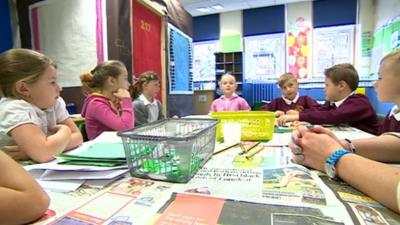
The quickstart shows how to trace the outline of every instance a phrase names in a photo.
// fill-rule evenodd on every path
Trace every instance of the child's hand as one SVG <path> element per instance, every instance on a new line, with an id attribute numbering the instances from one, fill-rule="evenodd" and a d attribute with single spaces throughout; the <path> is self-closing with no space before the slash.
<path id="1" fill-rule="evenodd" d="M 125 89 L 119 88 L 118 91 L 113 93 L 114 96 L 119 99 L 125 98 L 129 98 L 131 97 L 129 91 Z"/>
<path id="2" fill-rule="evenodd" d="M 52 127 L 49 127 L 48 130 L 53 133 L 64 132 L 68 134 L 70 136 L 72 134 L 71 129 L 66 125 L 62 124 L 58 124 Z"/>
<path id="3" fill-rule="evenodd" d="M 299 111 L 293 110 L 289 110 L 285 113 L 288 115 L 299 115 Z"/>
<path id="4" fill-rule="evenodd" d="M 283 115 L 284 115 L 286 114 L 282 111 L 278 110 L 279 111 L 275 111 L 275 117 L 278 118 Z"/>
<path id="5" fill-rule="evenodd" d="M 283 115 L 278 118 L 278 122 L 279 126 L 284 126 L 287 122 L 291 122 L 296 121 L 298 120 L 298 116 L 296 115 Z"/>
<path id="6" fill-rule="evenodd" d="M 19 146 L 5 146 L 0 149 L 3 151 L 12 158 L 17 161 L 22 161 L 29 160 L 30 158 L 25 152 L 21 151 L 18 147 Z"/>

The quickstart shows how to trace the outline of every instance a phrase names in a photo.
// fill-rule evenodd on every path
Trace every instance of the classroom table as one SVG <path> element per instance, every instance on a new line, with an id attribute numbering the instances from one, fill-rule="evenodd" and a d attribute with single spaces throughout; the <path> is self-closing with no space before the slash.
<path id="1" fill-rule="evenodd" d="M 332 180 L 322 173 L 291 163 L 291 154 L 287 146 L 290 140 L 290 133 L 281 130 L 273 135 L 272 141 L 260 143 L 265 148 L 249 159 L 240 154 L 243 150 L 239 145 L 214 155 L 196 174 L 187 184 L 180 184 L 143 179 L 127 176 L 103 188 L 97 187 L 82 186 L 77 191 L 66 193 L 48 192 L 51 199 L 51 204 L 45 218 L 35 224 L 77 224 L 81 225 L 94 224 L 228 224 L 236 225 L 255 224 L 400 224 L 400 216 L 341 181 Z M 334 127 L 333 130 L 339 138 L 348 138 L 352 139 L 373 136 L 351 127 Z M 217 143 L 216 148 L 223 149 L 223 143 Z"/>

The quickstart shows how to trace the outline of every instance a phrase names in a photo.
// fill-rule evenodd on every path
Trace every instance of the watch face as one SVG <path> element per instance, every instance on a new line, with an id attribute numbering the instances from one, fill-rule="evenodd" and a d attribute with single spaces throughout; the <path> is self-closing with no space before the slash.
<path id="1" fill-rule="evenodd" d="M 331 178 L 336 178 L 336 170 L 335 166 L 328 163 L 326 163 L 325 166 L 325 171 L 327 175 Z"/>

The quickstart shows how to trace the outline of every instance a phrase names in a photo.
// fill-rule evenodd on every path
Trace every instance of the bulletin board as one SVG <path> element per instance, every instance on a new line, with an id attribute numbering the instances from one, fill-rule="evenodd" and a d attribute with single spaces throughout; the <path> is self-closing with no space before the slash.
<path id="1" fill-rule="evenodd" d="M 193 94 L 193 87 L 192 54 L 192 39 L 174 26 L 168 23 L 168 55 L 169 87 L 169 94 Z"/>
<path id="2" fill-rule="evenodd" d="M 245 46 L 244 57 L 245 63 L 244 67 L 245 74 L 244 74 L 246 82 L 253 82 L 262 81 L 273 80 L 280 76 L 285 70 L 285 35 L 283 32 L 278 34 L 274 34 L 251 36 L 244 38 Z"/>
<path id="3" fill-rule="evenodd" d="M 400 16 L 393 19 L 389 22 L 383 26 L 376 29 L 373 35 L 373 43 L 371 57 L 370 72 L 370 76 L 374 77 L 376 78 L 378 73 L 379 67 L 379 63 L 384 56 L 390 52 L 400 48 Z"/>
<path id="4" fill-rule="evenodd" d="M 219 51 L 219 40 L 211 41 L 194 42 L 193 45 L 193 82 L 202 82 L 206 83 L 208 81 L 215 82 L 215 53 Z"/>
<path id="5" fill-rule="evenodd" d="M 314 31 L 313 48 L 314 46 L 314 62 L 313 77 L 324 77 L 324 70 L 336 64 L 343 63 L 354 63 L 354 41 L 355 25 L 348 25 L 344 26 L 335 26 L 331 27 L 315 28 Z"/>
<path id="6" fill-rule="evenodd" d="M 61 86 L 66 87 L 81 86 L 79 75 L 84 72 L 89 71 L 97 64 L 99 57 L 103 57 L 102 52 L 103 44 L 102 27 L 101 20 L 97 19 L 102 17 L 102 0 L 91 1 L 71 0 L 66 1 L 60 0 L 49 0 L 34 4 L 29 7 L 29 17 L 30 19 L 33 49 L 40 51 L 54 60 L 57 65 L 58 80 Z M 80 22 L 85 20 L 85 23 Z"/>

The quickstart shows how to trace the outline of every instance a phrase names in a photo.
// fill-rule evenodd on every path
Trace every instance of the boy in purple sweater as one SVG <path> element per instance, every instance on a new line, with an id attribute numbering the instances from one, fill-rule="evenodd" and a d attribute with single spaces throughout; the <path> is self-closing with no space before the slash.
<path id="1" fill-rule="evenodd" d="M 298 83 L 296 78 L 293 74 L 289 72 L 284 74 L 280 76 L 278 80 L 278 84 L 282 93 L 282 97 L 276 98 L 269 103 L 263 106 L 261 109 L 267 111 L 275 111 L 275 115 L 278 117 L 288 112 L 296 111 L 301 112 L 307 109 L 319 106 L 317 102 L 313 99 L 307 96 L 300 96 L 298 92 Z"/>
<path id="2" fill-rule="evenodd" d="M 359 79 L 356 69 L 351 64 L 346 63 L 342 64 L 338 64 L 325 70 L 325 93 L 327 102 L 321 107 L 311 109 L 305 112 L 301 112 L 297 114 L 281 116 L 277 122 L 281 125 L 293 121 L 305 121 L 314 124 L 334 124 L 332 125 L 346 124 L 355 127 L 359 129 L 373 134 L 377 134 L 379 129 L 379 123 L 374 109 L 366 96 L 359 94 L 355 94 L 354 92 L 358 86 Z"/>

